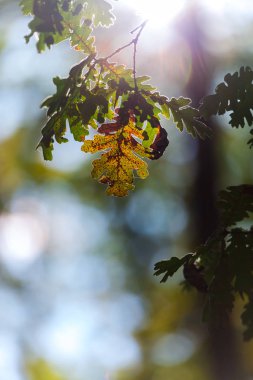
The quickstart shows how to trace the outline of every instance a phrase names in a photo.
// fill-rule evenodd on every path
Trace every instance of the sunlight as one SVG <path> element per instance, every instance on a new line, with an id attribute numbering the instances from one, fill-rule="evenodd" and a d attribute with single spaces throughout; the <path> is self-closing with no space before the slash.
<path id="1" fill-rule="evenodd" d="M 209 10 L 217 12 L 222 12 L 227 5 L 228 1 L 226 0 L 214 0 L 211 2 L 207 2 L 207 7 L 208 5 Z M 234 2 L 230 0 L 229 2 L 232 3 Z"/>
<path id="2" fill-rule="evenodd" d="M 196 5 L 201 9 L 204 8 L 216 14 L 222 14 L 227 12 L 236 14 L 240 13 L 241 15 L 251 13 L 251 15 L 253 11 L 252 6 L 252 0 L 244 0 L 240 1 L 236 0 L 214 0 L 210 2 L 209 0 L 204 0 L 200 1 L 194 0 L 190 1 L 182 0 L 171 1 L 167 0 L 158 0 L 154 1 L 140 0 L 123 0 L 122 2 L 131 7 L 143 20 L 148 19 L 151 26 L 156 29 L 160 29 L 164 27 L 173 21 L 181 12 L 186 6 L 190 6 L 191 4 Z"/>
<path id="3" fill-rule="evenodd" d="M 127 2 L 129 6 L 135 9 L 136 13 L 144 19 L 148 19 L 153 28 L 158 28 L 166 26 L 168 24 L 179 14 L 186 2 L 185 0 L 170 1 L 166 0 L 156 0 L 155 2 L 151 1 L 141 0 L 128 0 Z"/>
<path id="4" fill-rule="evenodd" d="M 214 1 L 205 0 L 204 5 L 208 11 L 212 12 L 217 16 L 222 16 L 226 15 L 226 18 L 235 20 L 236 19 L 238 23 L 239 19 L 243 23 L 245 23 L 246 19 L 251 18 L 252 18 L 253 11 L 252 0 L 240 0 L 242 1 L 234 0 L 212 0 Z"/>

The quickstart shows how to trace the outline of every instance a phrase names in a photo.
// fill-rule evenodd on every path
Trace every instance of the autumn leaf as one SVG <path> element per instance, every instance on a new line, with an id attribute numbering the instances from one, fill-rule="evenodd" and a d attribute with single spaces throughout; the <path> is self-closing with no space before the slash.
<path id="1" fill-rule="evenodd" d="M 101 134 L 95 135 L 94 140 L 85 140 L 82 149 L 84 152 L 95 153 L 101 151 L 107 151 L 100 156 L 100 158 L 95 160 L 93 163 L 92 177 L 98 179 L 99 182 L 108 185 L 107 194 L 121 197 L 127 195 L 129 191 L 134 189 L 134 172 L 136 172 L 137 176 L 142 179 L 146 178 L 148 175 L 147 163 L 142 160 L 141 157 L 149 157 L 151 150 L 141 145 L 138 141 L 144 141 L 143 131 L 136 128 L 134 117 L 130 116 L 127 126 L 119 122 L 103 124 L 98 130 Z"/>

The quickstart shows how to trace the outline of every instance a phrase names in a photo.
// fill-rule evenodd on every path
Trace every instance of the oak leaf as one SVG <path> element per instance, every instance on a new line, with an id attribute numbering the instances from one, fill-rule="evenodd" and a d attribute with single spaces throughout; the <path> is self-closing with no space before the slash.
<path id="1" fill-rule="evenodd" d="M 129 191 L 134 189 L 134 172 L 136 172 L 137 176 L 142 179 L 146 178 L 148 175 L 147 163 L 143 161 L 141 157 L 149 157 L 151 153 L 151 149 L 143 147 L 140 142 L 144 140 L 143 131 L 136 128 L 134 116 L 130 116 L 127 126 L 119 121 L 112 123 L 103 124 L 97 131 L 101 133 L 94 136 L 94 140 L 85 140 L 82 149 L 84 152 L 95 153 L 101 151 L 107 151 L 98 159 L 94 160 L 93 164 L 92 177 L 98 179 L 99 182 L 108 185 L 107 194 L 122 197 L 128 194 Z"/>

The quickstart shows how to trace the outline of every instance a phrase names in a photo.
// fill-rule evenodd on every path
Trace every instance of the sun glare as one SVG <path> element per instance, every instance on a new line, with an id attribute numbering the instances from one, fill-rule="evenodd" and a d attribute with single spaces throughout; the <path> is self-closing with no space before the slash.
<path id="1" fill-rule="evenodd" d="M 252 0 L 240 0 L 242 1 L 234 0 L 198 0 L 200 1 L 192 0 L 151 0 L 122 0 L 122 2 L 133 9 L 137 15 L 141 17 L 143 20 L 148 19 L 150 24 L 153 28 L 160 29 L 171 23 L 181 12 L 185 7 L 191 4 L 198 4 L 199 7 L 213 12 L 217 15 L 227 13 L 239 14 L 243 15 L 252 14 L 253 10 L 252 5 Z"/>
<path id="2" fill-rule="evenodd" d="M 127 0 L 128 5 L 134 9 L 138 15 L 144 19 L 148 19 L 151 25 L 156 28 L 165 26 L 168 24 L 179 14 L 186 2 L 186 0 L 179 0 L 175 1 L 161 0 L 150 1 L 144 0 Z"/>

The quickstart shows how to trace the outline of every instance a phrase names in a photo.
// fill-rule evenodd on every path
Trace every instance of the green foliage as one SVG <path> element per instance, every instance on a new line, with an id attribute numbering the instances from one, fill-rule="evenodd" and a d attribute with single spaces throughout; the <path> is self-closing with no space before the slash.
<path id="1" fill-rule="evenodd" d="M 204 309 L 203 318 L 213 324 L 218 325 L 224 324 L 227 320 L 227 316 L 232 310 L 236 294 L 239 294 L 242 298 L 246 297 L 247 301 L 245 305 L 245 309 L 242 315 L 242 321 L 246 328 L 244 335 L 245 339 L 253 338 L 253 332 L 252 315 L 253 305 L 253 226 L 247 229 L 240 227 L 240 224 L 248 218 L 253 211 L 253 185 L 242 185 L 230 187 L 226 190 L 221 192 L 218 203 L 220 213 L 219 226 L 212 236 L 208 239 L 204 245 L 199 246 L 194 254 L 190 254 L 185 256 L 181 259 L 174 257 L 169 260 L 160 262 L 155 265 L 155 275 L 165 274 L 161 281 L 166 281 L 168 277 L 174 274 L 180 267 L 184 266 L 184 276 L 189 285 L 206 294 L 206 300 Z"/>
<path id="2" fill-rule="evenodd" d="M 40 53 L 47 47 L 49 48 L 54 44 L 56 44 L 66 39 L 70 39 L 71 45 L 77 49 L 82 51 L 88 55 L 95 51 L 93 46 L 94 38 L 89 37 L 94 27 L 100 26 L 108 26 L 112 24 L 114 17 L 111 11 L 111 6 L 104 0 L 43 0 L 21 0 L 20 5 L 22 10 L 25 15 L 32 15 L 33 19 L 29 24 L 30 34 L 25 37 L 27 43 L 35 32 L 38 36 L 37 48 Z"/>
<path id="3" fill-rule="evenodd" d="M 216 87 L 215 94 L 204 97 L 199 109 L 201 115 L 207 120 L 212 115 L 221 115 L 230 112 L 230 119 L 229 124 L 233 127 L 239 128 L 239 126 L 244 127 L 246 123 L 251 127 L 253 124 L 253 117 L 252 113 L 253 109 L 253 70 L 249 67 L 241 67 L 239 71 L 232 74 L 227 74 L 224 78 L 224 82 L 221 83 Z M 249 139 L 248 144 L 252 147 L 253 145 L 253 139 Z M 251 129 L 250 133 L 253 134 L 253 130 Z"/>

